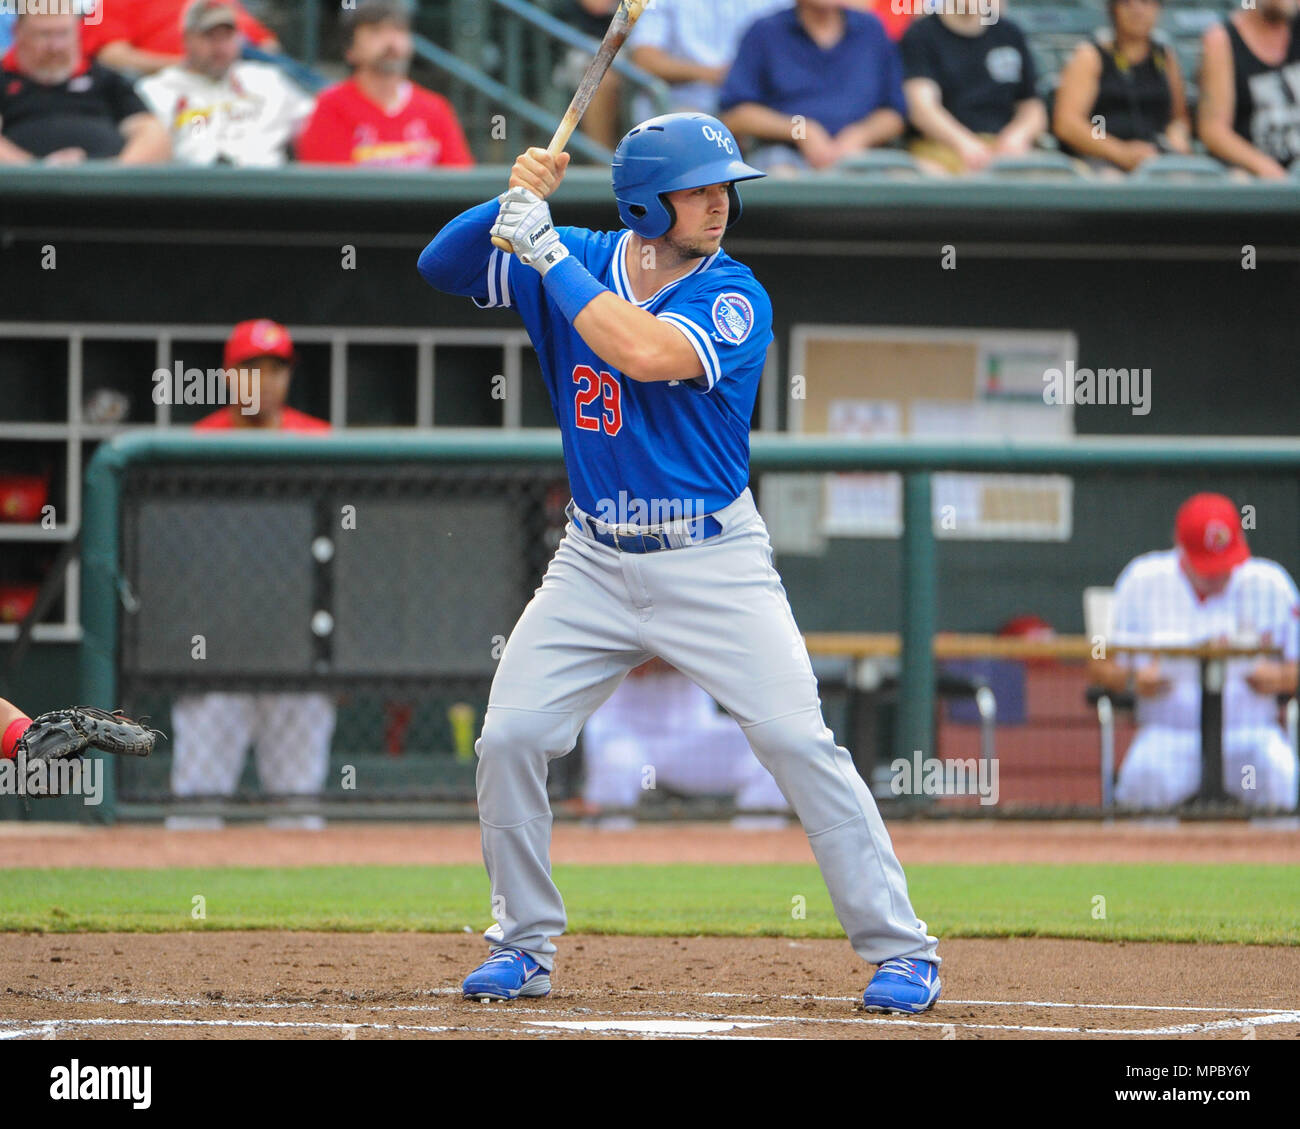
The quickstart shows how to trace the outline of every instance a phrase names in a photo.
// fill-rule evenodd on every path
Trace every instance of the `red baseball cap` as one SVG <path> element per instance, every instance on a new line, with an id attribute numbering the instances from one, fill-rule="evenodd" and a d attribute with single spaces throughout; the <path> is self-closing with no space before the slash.
<path id="1" fill-rule="evenodd" d="M 1201 493 L 1188 498 L 1178 510 L 1175 523 L 1176 541 L 1185 553 L 1188 564 L 1194 572 L 1204 576 L 1221 576 L 1228 573 L 1251 556 L 1241 525 L 1241 516 L 1233 502 L 1223 494 Z"/>
<path id="2" fill-rule="evenodd" d="M 295 358 L 294 346 L 290 335 L 284 326 L 268 319 L 256 319 L 242 322 L 235 326 L 225 346 L 224 363 L 225 368 L 233 368 L 255 357 L 270 356 L 280 358 L 293 364 Z"/>

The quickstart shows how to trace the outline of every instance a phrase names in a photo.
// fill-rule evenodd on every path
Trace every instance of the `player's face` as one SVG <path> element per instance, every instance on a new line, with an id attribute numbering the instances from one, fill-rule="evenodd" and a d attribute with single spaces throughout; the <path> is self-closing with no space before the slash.
<path id="1" fill-rule="evenodd" d="M 730 202 L 727 183 L 670 192 L 668 198 L 676 213 L 677 222 L 666 237 L 669 246 L 683 258 L 704 258 L 718 252 L 728 223 Z"/>
<path id="2" fill-rule="evenodd" d="M 242 36 L 233 26 L 220 26 L 207 32 L 187 35 L 185 40 L 189 64 L 195 70 L 212 79 L 221 79 L 238 58 L 242 47 Z"/>
<path id="3" fill-rule="evenodd" d="M 406 74 L 414 51 L 410 30 L 403 25 L 392 21 L 385 21 L 380 23 L 359 26 L 356 30 L 352 46 L 347 53 L 347 60 L 355 67 L 388 74 Z"/>
<path id="4" fill-rule="evenodd" d="M 1216 575 L 1208 575 L 1198 572 L 1192 568 L 1185 554 L 1180 550 L 1179 556 L 1182 568 L 1197 594 L 1203 598 L 1219 595 L 1227 587 L 1231 574 L 1230 572 Z"/>
<path id="5" fill-rule="evenodd" d="M 292 370 L 288 363 L 277 357 L 265 356 L 248 360 L 239 366 L 242 369 L 257 370 L 259 375 L 257 386 L 259 399 L 257 416 L 264 419 L 273 419 L 283 408 L 287 401 Z"/>
<path id="6" fill-rule="evenodd" d="M 1144 38 L 1149 36 L 1156 25 L 1160 12 L 1159 0 L 1116 0 L 1112 9 L 1114 25 L 1119 33 L 1136 38 Z"/>
<path id="7" fill-rule="evenodd" d="M 24 15 L 15 28 L 14 45 L 20 69 L 40 83 L 55 84 L 68 80 L 76 66 L 80 52 L 79 24 L 76 15 Z"/>

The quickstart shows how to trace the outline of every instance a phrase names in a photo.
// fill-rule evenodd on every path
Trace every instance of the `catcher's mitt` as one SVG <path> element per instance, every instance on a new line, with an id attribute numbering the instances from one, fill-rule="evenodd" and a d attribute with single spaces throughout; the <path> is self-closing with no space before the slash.
<path id="1" fill-rule="evenodd" d="M 145 724 L 147 718 L 136 721 L 125 716 L 119 711 L 110 712 L 93 707 L 83 706 L 45 713 L 35 718 L 19 740 L 15 754 L 23 754 L 28 762 L 80 757 L 88 747 L 111 753 L 148 757 L 161 733 Z"/>

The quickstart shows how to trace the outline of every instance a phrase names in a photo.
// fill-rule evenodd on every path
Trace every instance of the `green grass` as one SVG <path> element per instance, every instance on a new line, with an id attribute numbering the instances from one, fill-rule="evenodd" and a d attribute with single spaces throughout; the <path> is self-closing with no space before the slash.
<path id="1" fill-rule="evenodd" d="M 489 923 L 487 878 L 478 866 L 340 866 L 297 868 L 214 868 L 146 870 L 18 869 L 0 871 L 0 931 L 146 931 L 264 929 L 363 931 L 478 931 Z M 908 868 L 913 901 L 932 931 L 943 937 L 1049 936 L 1112 940 L 1300 944 L 1300 885 L 1295 868 L 1281 865 L 1133 865 L 919 865 Z M 813 865 L 557 866 L 555 876 L 570 909 L 569 931 L 655 935 L 774 935 L 801 937 L 842 937 L 822 880 Z M 193 917 L 194 896 L 202 896 L 206 917 Z M 794 916 L 802 897 L 805 917 Z"/>

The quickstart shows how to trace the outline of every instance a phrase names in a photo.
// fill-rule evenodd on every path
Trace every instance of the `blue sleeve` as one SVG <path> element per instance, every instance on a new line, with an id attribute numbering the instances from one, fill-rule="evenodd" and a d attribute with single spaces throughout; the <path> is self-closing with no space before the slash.
<path id="1" fill-rule="evenodd" d="M 756 367 L 761 371 L 766 361 L 767 350 L 773 339 L 771 302 L 763 287 L 751 276 L 733 276 L 707 281 L 680 298 L 673 298 L 657 316 L 683 333 L 694 349 L 704 368 L 704 376 L 684 383 L 695 391 L 708 392 L 729 376 L 742 374 Z"/>
<path id="2" fill-rule="evenodd" d="M 513 304 L 510 283 L 510 269 L 515 257 L 503 253 L 491 244 L 490 233 L 499 212 L 499 202 L 494 199 L 466 212 L 449 222 L 421 253 L 418 262 L 419 274 L 434 288 L 444 292 L 471 298 L 482 308 L 509 307 Z"/>
<path id="3" fill-rule="evenodd" d="M 750 102 L 765 104 L 763 73 L 763 44 L 760 29 L 761 23 L 750 28 L 741 39 L 735 59 L 720 91 L 718 100 L 719 112 L 724 112 L 740 104 Z"/>

